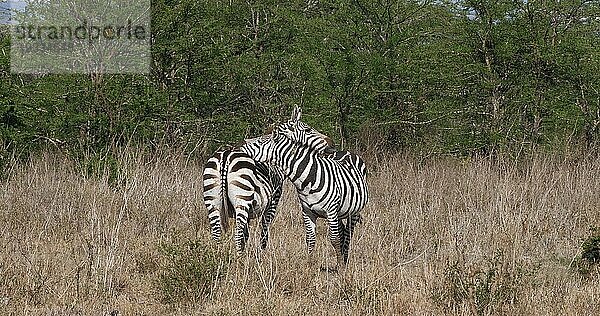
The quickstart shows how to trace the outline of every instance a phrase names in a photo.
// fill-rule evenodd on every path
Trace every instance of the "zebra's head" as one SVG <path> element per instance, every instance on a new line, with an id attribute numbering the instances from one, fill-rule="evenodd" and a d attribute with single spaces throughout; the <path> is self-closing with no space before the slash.
<path id="1" fill-rule="evenodd" d="M 250 139 L 245 139 L 242 146 L 240 146 L 240 150 L 244 151 L 254 159 L 254 160 L 262 162 L 267 163 L 271 162 L 272 158 L 272 147 L 273 149 L 272 134 L 266 135 Z"/>
<path id="2" fill-rule="evenodd" d="M 332 150 L 334 147 L 333 141 L 327 136 L 319 132 L 300 120 L 301 116 L 301 111 L 299 107 L 295 107 L 290 120 L 277 126 L 273 131 L 273 139 L 276 143 L 282 138 L 286 138 L 296 144 L 308 147 L 319 153 L 321 153 Z"/>

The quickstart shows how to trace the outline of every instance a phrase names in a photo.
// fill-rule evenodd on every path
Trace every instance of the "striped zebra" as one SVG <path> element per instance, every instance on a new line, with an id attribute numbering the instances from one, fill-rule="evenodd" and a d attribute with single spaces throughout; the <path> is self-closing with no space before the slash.
<path id="1" fill-rule="evenodd" d="M 350 243 L 354 228 L 361 218 L 360 213 L 368 201 L 368 193 L 366 181 L 366 167 L 364 161 L 358 156 L 346 151 L 331 151 L 332 142 L 328 138 L 300 120 L 301 114 L 300 109 L 296 108 L 290 120 L 276 127 L 271 135 L 248 140 L 242 148 L 247 152 L 257 161 L 269 163 L 279 167 L 296 188 L 303 211 L 303 218 L 305 226 L 307 247 L 310 253 L 314 249 L 316 234 L 316 218 L 325 218 L 328 223 L 330 240 L 335 250 L 339 266 L 344 266 L 347 262 Z"/>
<path id="2" fill-rule="evenodd" d="M 208 217 L 211 228 L 211 235 L 214 240 L 220 241 L 222 233 L 228 231 L 228 218 L 234 218 L 236 223 L 234 237 L 238 254 L 243 251 L 249 236 L 248 229 L 248 221 L 259 215 L 261 219 L 261 237 L 260 244 L 262 249 L 266 248 L 269 236 L 269 228 L 275 216 L 276 208 L 282 193 L 283 175 L 279 170 L 269 167 L 264 163 L 254 161 L 247 153 L 238 149 L 232 148 L 215 152 L 212 157 L 208 159 L 203 172 L 204 202 L 208 212 Z"/>

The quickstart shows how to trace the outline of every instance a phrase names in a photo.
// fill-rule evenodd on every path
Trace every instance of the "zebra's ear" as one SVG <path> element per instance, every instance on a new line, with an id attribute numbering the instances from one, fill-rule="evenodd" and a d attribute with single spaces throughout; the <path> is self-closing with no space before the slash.
<path id="1" fill-rule="evenodd" d="M 300 121 L 301 115 L 301 109 L 299 106 L 295 106 L 295 107 L 292 113 L 290 121 L 293 122 L 298 123 L 296 122 Z"/>

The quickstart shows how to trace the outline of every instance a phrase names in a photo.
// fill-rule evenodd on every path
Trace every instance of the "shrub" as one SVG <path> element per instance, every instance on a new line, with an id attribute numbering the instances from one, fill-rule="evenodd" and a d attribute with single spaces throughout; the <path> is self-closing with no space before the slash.
<path id="1" fill-rule="evenodd" d="M 581 254 L 577 257 L 576 262 L 576 267 L 579 273 L 585 276 L 589 276 L 592 271 L 597 267 L 600 262 L 600 227 L 592 227 L 590 230 L 590 236 L 584 240 L 581 248 Z"/>

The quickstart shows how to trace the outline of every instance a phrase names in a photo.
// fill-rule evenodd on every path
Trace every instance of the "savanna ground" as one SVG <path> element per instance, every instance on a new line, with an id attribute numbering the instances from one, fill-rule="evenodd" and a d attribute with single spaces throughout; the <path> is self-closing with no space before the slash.
<path id="1" fill-rule="evenodd" d="M 230 237 L 218 246 L 210 240 L 206 212 L 202 202 L 201 163 L 167 155 L 145 159 L 139 154 L 129 153 L 80 165 L 59 155 L 45 154 L 14 166 L 0 185 L 0 315 L 295 315 L 509 314 L 514 315 L 600 315 L 600 279 L 597 268 L 580 258 L 584 241 L 595 233 L 589 229 L 600 225 L 600 159 L 562 161 L 541 156 L 520 164 L 490 162 L 486 159 L 418 159 L 400 156 L 370 164 L 370 201 L 355 232 L 348 268 L 344 275 L 335 271 L 335 256 L 327 240 L 325 222 L 318 222 L 318 244 L 311 258 L 305 250 L 303 226 L 295 194 L 288 184 L 272 229 L 272 236 L 267 251 L 257 252 L 257 230 L 254 222 L 249 249 L 241 258 L 235 255 Z"/>

